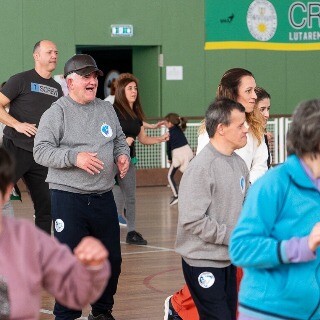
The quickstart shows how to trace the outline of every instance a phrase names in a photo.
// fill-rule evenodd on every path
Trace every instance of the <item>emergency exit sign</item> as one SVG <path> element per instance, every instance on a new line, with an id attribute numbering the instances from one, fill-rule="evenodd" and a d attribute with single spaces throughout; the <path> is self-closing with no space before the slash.
<path id="1" fill-rule="evenodd" d="M 133 36 L 133 26 L 131 25 L 111 25 L 111 36 L 114 37 L 129 37 Z"/>

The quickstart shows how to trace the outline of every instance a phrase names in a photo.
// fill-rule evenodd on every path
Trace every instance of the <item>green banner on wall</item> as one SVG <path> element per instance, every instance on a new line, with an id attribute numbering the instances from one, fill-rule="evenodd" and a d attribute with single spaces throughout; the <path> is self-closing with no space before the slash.
<path id="1" fill-rule="evenodd" d="M 312 50 L 320 50 L 320 1 L 308 1 L 304 0 L 300 1 L 280 0 L 269 1 L 265 0 L 205 0 L 205 13 L 206 37 L 205 50 L 234 49 L 250 49 L 273 50 L 297 51 Z"/>

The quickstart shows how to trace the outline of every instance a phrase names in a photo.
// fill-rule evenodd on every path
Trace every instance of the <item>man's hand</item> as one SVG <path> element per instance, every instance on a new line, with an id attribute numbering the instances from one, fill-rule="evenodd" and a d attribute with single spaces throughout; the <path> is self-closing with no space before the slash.
<path id="1" fill-rule="evenodd" d="M 100 265 L 105 261 L 108 256 L 108 253 L 106 249 L 101 242 L 97 239 L 93 237 L 88 236 L 88 237 L 83 238 L 76 248 L 74 250 L 74 254 L 78 259 L 80 262 L 86 266 L 96 266 Z"/>
<path id="2" fill-rule="evenodd" d="M 123 178 L 126 174 L 129 168 L 130 163 L 129 158 L 125 155 L 120 155 L 117 159 L 117 166 L 120 174 L 120 178 Z"/>
<path id="3" fill-rule="evenodd" d="M 320 244 L 320 224 L 319 222 L 315 224 L 309 236 L 308 241 L 308 245 L 311 251 L 315 252 L 318 247 Z"/>
<path id="4" fill-rule="evenodd" d="M 33 136 L 35 135 L 37 131 L 36 124 L 32 124 L 24 122 L 18 122 L 12 127 L 18 132 L 24 134 L 29 137 Z"/>
<path id="5" fill-rule="evenodd" d="M 103 162 L 96 157 L 98 153 L 80 152 L 77 156 L 76 162 L 76 166 L 85 171 L 93 175 L 96 173 L 100 173 L 100 170 L 104 169 L 103 168 Z"/>

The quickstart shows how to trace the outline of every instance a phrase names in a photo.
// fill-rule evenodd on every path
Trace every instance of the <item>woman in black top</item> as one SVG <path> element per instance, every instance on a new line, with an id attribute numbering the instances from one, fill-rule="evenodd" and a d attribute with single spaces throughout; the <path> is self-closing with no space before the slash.
<path id="1" fill-rule="evenodd" d="M 130 148 L 131 163 L 128 171 L 125 177 L 122 180 L 117 174 L 117 179 L 123 198 L 114 191 L 115 200 L 117 205 L 118 213 L 122 213 L 125 206 L 126 212 L 127 228 L 128 234 L 127 232 L 126 242 L 130 244 L 146 245 L 147 241 L 135 229 L 135 200 L 136 178 L 136 171 L 135 164 L 137 161 L 134 142 L 137 137 L 141 144 L 154 144 L 167 141 L 169 136 L 168 133 L 158 137 L 151 137 L 146 134 L 143 123 L 145 117 L 140 102 L 138 87 L 138 79 L 128 72 L 120 75 L 116 82 L 116 87 L 114 107 L 119 119 L 123 131 L 126 136 L 126 140 Z"/>

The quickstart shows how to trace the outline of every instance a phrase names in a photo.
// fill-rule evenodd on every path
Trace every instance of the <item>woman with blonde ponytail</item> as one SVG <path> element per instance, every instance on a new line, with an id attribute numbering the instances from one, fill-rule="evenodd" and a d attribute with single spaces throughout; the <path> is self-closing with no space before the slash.
<path id="1" fill-rule="evenodd" d="M 224 98 L 226 97 L 240 103 L 245 107 L 246 113 L 246 124 L 249 130 L 247 137 L 247 145 L 235 151 L 245 161 L 250 172 L 250 183 L 254 182 L 268 170 L 267 162 L 268 156 L 268 151 L 267 146 L 264 140 L 265 121 L 256 105 L 256 100 L 257 96 L 255 92 L 256 85 L 254 77 L 250 71 L 240 68 L 234 68 L 227 71 L 222 77 L 217 90 L 216 95 L 217 98 Z M 209 139 L 207 134 L 205 131 L 205 124 L 203 122 L 199 129 L 199 131 L 197 154 L 208 143 Z"/>

